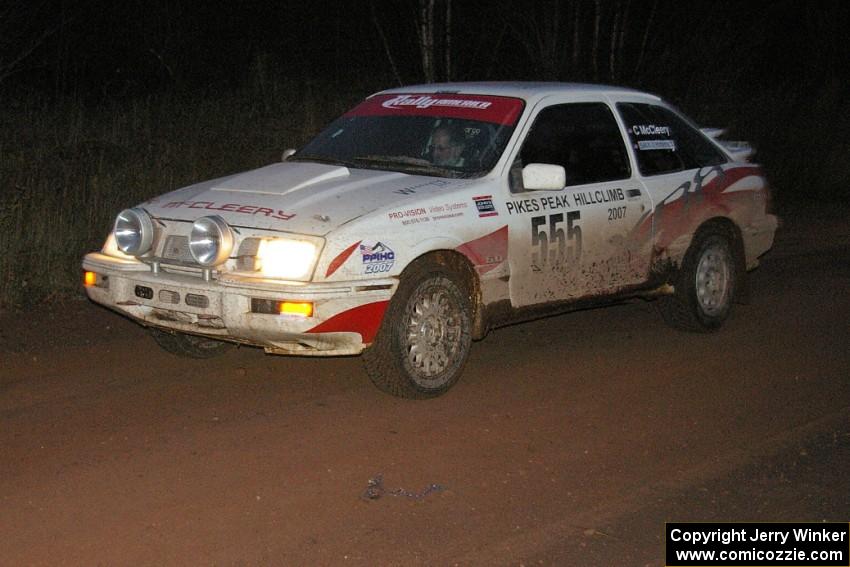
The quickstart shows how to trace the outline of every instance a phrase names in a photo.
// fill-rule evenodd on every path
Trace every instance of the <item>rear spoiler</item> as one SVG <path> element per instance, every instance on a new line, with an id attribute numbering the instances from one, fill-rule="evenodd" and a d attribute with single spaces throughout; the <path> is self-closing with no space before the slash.
<path id="1" fill-rule="evenodd" d="M 726 130 L 721 128 L 701 128 L 701 131 L 707 136 L 713 139 L 732 155 L 738 161 L 749 161 L 755 152 L 755 150 L 749 142 L 743 141 L 736 141 L 720 140 L 719 138 L 726 133 Z"/>

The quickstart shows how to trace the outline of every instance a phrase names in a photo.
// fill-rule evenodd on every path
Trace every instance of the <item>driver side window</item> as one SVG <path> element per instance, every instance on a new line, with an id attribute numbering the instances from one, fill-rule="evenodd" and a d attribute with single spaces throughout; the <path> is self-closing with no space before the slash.
<path id="1" fill-rule="evenodd" d="M 522 192 L 521 167 L 533 163 L 560 165 L 564 167 L 566 175 L 566 186 L 579 185 L 630 178 L 631 172 L 624 142 L 611 110 L 604 103 L 575 103 L 550 106 L 539 113 L 525 141 L 512 171 L 512 190 Z"/>

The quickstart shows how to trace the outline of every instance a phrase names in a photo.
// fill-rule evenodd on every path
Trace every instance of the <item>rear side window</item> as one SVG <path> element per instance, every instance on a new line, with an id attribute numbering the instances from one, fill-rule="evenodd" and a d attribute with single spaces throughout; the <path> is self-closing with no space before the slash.
<path id="1" fill-rule="evenodd" d="M 726 157 L 708 140 L 699 131 L 669 109 L 655 105 L 631 103 L 620 103 L 616 105 L 626 126 L 632 147 L 636 155 L 639 169 L 642 175 L 649 176 L 721 164 L 727 161 Z"/>
<path id="2" fill-rule="evenodd" d="M 612 111 L 604 103 L 575 103 L 550 106 L 539 113 L 528 135 L 520 153 L 521 164 L 538 163 L 560 165 L 565 167 L 567 186 L 629 178 L 631 173 L 625 145 Z"/>

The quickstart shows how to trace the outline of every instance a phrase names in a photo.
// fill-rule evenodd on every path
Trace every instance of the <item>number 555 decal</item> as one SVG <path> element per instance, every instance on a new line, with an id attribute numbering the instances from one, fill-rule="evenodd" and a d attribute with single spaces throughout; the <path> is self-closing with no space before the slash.
<path id="1" fill-rule="evenodd" d="M 564 213 L 559 213 L 548 215 L 548 223 L 546 215 L 531 217 L 532 265 L 532 269 L 539 270 L 548 264 L 557 265 L 567 261 L 574 262 L 578 261 L 581 255 L 582 247 L 582 233 L 581 228 L 577 223 L 580 219 L 580 211 L 572 211 L 567 213 L 566 224 L 566 233 L 561 225 L 564 221 Z"/>

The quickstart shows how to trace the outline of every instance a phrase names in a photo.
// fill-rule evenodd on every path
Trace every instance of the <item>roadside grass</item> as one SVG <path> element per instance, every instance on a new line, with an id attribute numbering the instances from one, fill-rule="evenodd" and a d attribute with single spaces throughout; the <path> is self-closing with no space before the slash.
<path id="1" fill-rule="evenodd" d="M 76 102 L 48 102 L 36 100 L 0 100 L 0 310 L 24 308 L 43 302 L 81 294 L 81 257 L 88 251 L 100 249 L 118 211 L 162 193 L 196 182 L 278 161 L 284 148 L 301 146 L 324 125 L 364 95 L 369 88 L 340 95 L 333 89 L 308 84 L 279 82 L 227 92 L 152 96 L 136 99 L 114 100 L 93 107 Z"/>

